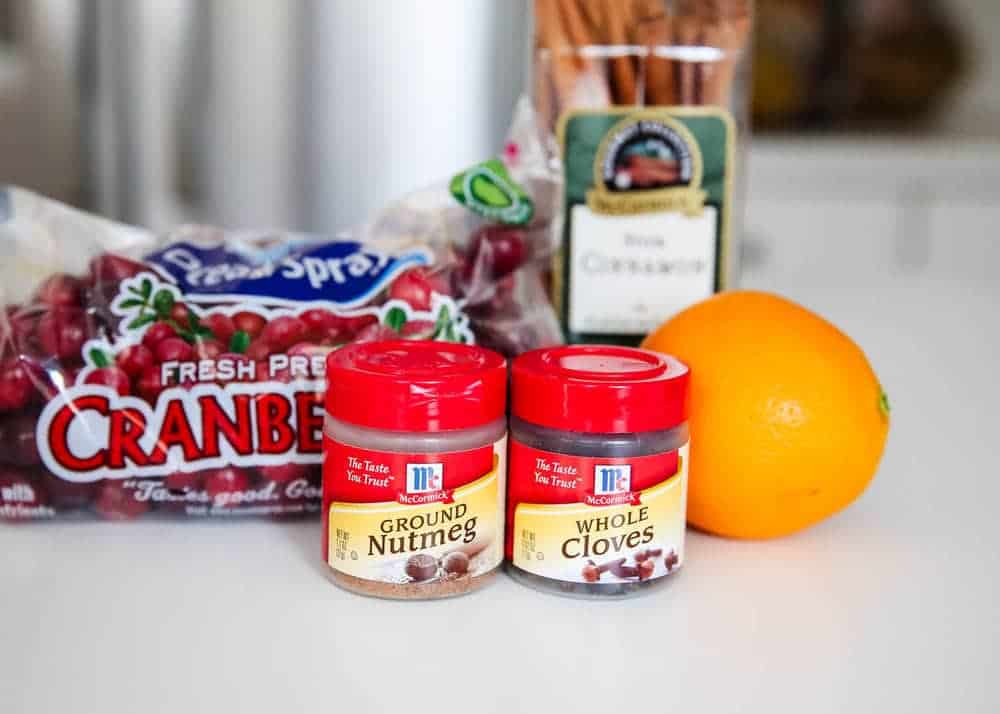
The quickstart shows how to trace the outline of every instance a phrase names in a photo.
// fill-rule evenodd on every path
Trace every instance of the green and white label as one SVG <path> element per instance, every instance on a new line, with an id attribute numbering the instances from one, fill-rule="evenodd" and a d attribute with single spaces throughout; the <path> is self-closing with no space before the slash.
<path id="1" fill-rule="evenodd" d="M 626 108 L 570 113 L 563 121 L 561 129 L 566 185 L 563 253 L 557 274 L 563 279 L 556 297 L 568 336 L 575 341 L 604 340 L 630 342 L 652 330 L 670 316 L 721 288 L 731 206 L 733 123 L 728 113 L 714 108 Z"/>
<path id="2" fill-rule="evenodd" d="M 519 225 L 527 223 L 533 216 L 534 204 L 523 188 L 514 181 L 501 161 L 493 159 L 478 164 L 455 176 L 450 183 L 450 191 L 456 200 L 487 219 L 510 225 Z"/>

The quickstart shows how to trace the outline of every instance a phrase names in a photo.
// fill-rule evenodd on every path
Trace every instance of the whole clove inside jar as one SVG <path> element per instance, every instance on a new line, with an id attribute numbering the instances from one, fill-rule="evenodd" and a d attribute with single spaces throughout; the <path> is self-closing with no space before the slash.
<path id="1" fill-rule="evenodd" d="M 511 437 L 505 552 L 509 573 L 517 580 L 542 590 L 578 597 L 621 597 L 661 586 L 683 565 L 688 461 L 688 435 L 686 408 L 689 374 L 687 367 L 672 357 L 634 348 L 578 345 L 535 350 L 519 357 L 513 362 Z"/>
<path id="2" fill-rule="evenodd" d="M 323 484 L 324 557 L 336 584 L 358 593 L 398 599 L 422 599 L 452 596 L 479 588 L 491 579 L 502 562 L 503 503 L 506 471 L 506 362 L 501 355 L 479 347 L 431 341 L 391 341 L 350 344 L 328 355 Z"/>

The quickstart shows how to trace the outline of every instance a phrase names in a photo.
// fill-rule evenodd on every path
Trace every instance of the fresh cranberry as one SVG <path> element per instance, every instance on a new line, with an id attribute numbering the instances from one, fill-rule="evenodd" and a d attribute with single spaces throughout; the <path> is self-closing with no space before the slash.
<path id="1" fill-rule="evenodd" d="M 177 324 L 186 329 L 189 324 L 190 309 L 183 303 L 178 302 L 173 305 L 170 311 L 170 318 Z"/>
<path id="2" fill-rule="evenodd" d="M 48 354 L 63 362 L 71 363 L 78 362 L 82 359 L 82 348 L 88 337 L 85 314 L 80 308 L 66 307 L 55 307 L 42 317 L 38 324 L 37 333 L 42 349 Z"/>
<path id="3" fill-rule="evenodd" d="M 266 465 L 258 467 L 258 471 L 263 479 L 282 485 L 298 479 L 307 478 L 311 469 L 310 465 L 293 463 L 273 465 Z"/>
<path id="4" fill-rule="evenodd" d="M 246 491 L 250 485 L 250 479 L 245 469 L 229 466 L 208 472 L 204 481 L 204 487 L 210 498 L 214 501 L 220 496 Z"/>
<path id="5" fill-rule="evenodd" d="M 289 316 L 280 316 L 269 322 L 265 327 L 261 335 L 261 339 L 271 344 L 275 351 L 283 351 L 306 338 L 308 331 L 307 324 L 298 318 Z"/>
<path id="6" fill-rule="evenodd" d="M 247 357 L 255 361 L 261 361 L 265 360 L 275 351 L 272 345 L 263 339 L 258 339 L 250 344 L 245 353 Z"/>
<path id="7" fill-rule="evenodd" d="M 0 423 L 0 442 L 3 446 L 0 452 L 0 459 L 19 466 L 33 466 L 38 464 L 41 460 L 36 440 L 36 427 L 38 419 L 38 414 L 25 414 L 9 417 Z"/>
<path id="8" fill-rule="evenodd" d="M 156 400 L 168 385 L 163 384 L 161 370 L 159 366 L 153 366 L 144 371 L 138 380 L 137 385 L 137 390 L 138 395 L 151 404 L 155 404 Z"/>
<path id="9" fill-rule="evenodd" d="M 105 367 L 96 369 L 88 374 L 83 381 L 87 384 L 106 386 L 112 388 L 121 396 L 129 396 L 131 389 L 130 379 L 127 373 L 119 367 Z"/>
<path id="10" fill-rule="evenodd" d="M 178 337 L 168 337 L 157 344 L 155 350 L 156 361 L 160 364 L 173 361 L 180 362 L 191 360 L 194 353 L 192 346 L 184 340 Z"/>
<path id="11" fill-rule="evenodd" d="M 232 319 L 234 325 L 237 330 L 244 332 L 253 339 L 260 335 L 265 328 L 266 320 L 261 316 L 255 313 L 244 311 L 235 314 Z"/>
<path id="12" fill-rule="evenodd" d="M 408 339 L 429 339 L 434 333 L 435 323 L 431 321 L 421 320 L 412 320 L 405 323 L 402 327 L 399 333 L 401 337 Z"/>
<path id="13" fill-rule="evenodd" d="M 47 505 L 49 501 L 48 496 L 38 482 L 27 473 L 5 468 L 0 468 L 0 506 L 14 509 L 19 508 L 32 509 Z M 15 509 L 11 515 L 2 516 L 11 520 L 27 520 L 32 518 L 32 514 L 26 513 L 19 515 Z"/>
<path id="14" fill-rule="evenodd" d="M 155 359 L 152 351 L 145 344 L 129 345 L 117 355 L 116 360 L 117 365 L 128 375 L 133 378 L 141 376 L 146 370 L 154 365 Z"/>
<path id="15" fill-rule="evenodd" d="M 177 332 L 170 324 L 163 322 L 156 322 L 148 328 L 143 337 L 143 344 L 148 348 L 155 351 L 158 344 L 164 340 L 170 338 L 177 337 Z"/>
<path id="16" fill-rule="evenodd" d="M 57 273 L 48 277 L 37 290 L 35 300 L 50 306 L 80 306 L 82 298 L 82 288 L 81 281 L 70 275 L 63 273 Z"/>
<path id="17" fill-rule="evenodd" d="M 368 313 L 358 315 L 350 316 L 343 316 L 344 324 L 344 332 L 349 336 L 355 335 L 364 329 L 378 322 L 377 318 L 374 314 Z"/>
<path id="18" fill-rule="evenodd" d="M 94 506 L 97 513 L 106 519 L 122 521 L 135 519 L 150 510 L 150 503 L 146 501 L 137 501 L 134 488 L 127 488 L 121 480 L 107 480 L 101 483 Z"/>
<path id="19" fill-rule="evenodd" d="M 232 337 L 236 330 L 236 327 L 231 317 L 221 313 L 211 313 L 201 319 L 201 324 L 210 330 L 215 338 L 223 344 L 229 346 Z"/>
<path id="20" fill-rule="evenodd" d="M 164 486 L 169 490 L 175 492 L 182 492 L 197 491 L 201 489 L 203 485 L 203 479 L 206 472 L 193 472 L 187 473 L 178 471 L 167 475 L 164 479 Z"/>
<path id="21" fill-rule="evenodd" d="M 299 355 L 305 356 L 310 358 L 318 356 L 325 356 L 334 350 L 330 346 L 320 345 L 308 342 L 300 342 L 287 350 L 288 357 Z"/>
<path id="22" fill-rule="evenodd" d="M 41 471 L 39 478 L 52 503 L 56 508 L 70 510 L 80 509 L 87 506 L 93 501 L 98 489 L 98 483 L 80 483 L 67 481 L 46 471 Z"/>
<path id="23" fill-rule="evenodd" d="M 469 259 L 466 265 L 466 278 L 470 279 L 476 271 L 482 270 L 485 277 L 495 280 L 514 271 L 524 263 L 527 257 L 525 233 L 522 229 L 508 226 L 484 225 L 472 235 L 467 253 Z"/>
<path id="24" fill-rule="evenodd" d="M 245 354 L 230 352 L 224 352 L 218 356 L 218 360 L 228 359 L 237 362 L 247 362 L 254 361 Z"/>
<path id="25" fill-rule="evenodd" d="M 195 344 L 194 351 L 198 359 L 207 360 L 212 360 L 216 359 L 221 355 L 225 353 L 226 349 L 222 342 L 214 339 L 208 339 L 206 340 L 198 340 Z"/>
<path id="26" fill-rule="evenodd" d="M 103 254 L 93 259 L 90 264 L 91 281 L 95 284 L 106 283 L 119 283 L 126 278 L 133 277 L 147 268 L 141 264 L 119 256 L 108 254 Z"/>
<path id="27" fill-rule="evenodd" d="M 27 368 L 23 361 L 17 358 L 9 358 L 0 363 L 0 411 L 12 411 L 20 409 L 26 406 L 33 396 L 33 384 Z"/>
<path id="28" fill-rule="evenodd" d="M 352 341 L 357 343 L 366 342 L 379 342 L 399 339 L 399 335 L 393 330 L 385 325 L 377 324 L 372 324 L 358 332 L 354 337 Z"/>
<path id="29" fill-rule="evenodd" d="M 423 268 L 413 268 L 400 275 L 390 286 L 388 294 L 389 298 L 405 301 L 416 311 L 430 311 L 433 293 L 446 294 L 450 292 L 447 283 L 440 274 L 432 273 Z"/>
<path id="30" fill-rule="evenodd" d="M 304 311 L 298 318 L 306 325 L 309 338 L 319 341 L 328 338 L 335 339 L 347 331 L 347 319 L 341 317 L 326 309 L 315 308 Z"/>

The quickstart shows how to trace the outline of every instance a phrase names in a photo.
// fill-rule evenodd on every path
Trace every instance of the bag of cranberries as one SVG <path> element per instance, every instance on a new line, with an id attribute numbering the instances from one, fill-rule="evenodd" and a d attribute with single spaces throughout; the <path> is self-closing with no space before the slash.
<path id="1" fill-rule="evenodd" d="M 457 176 L 449 185 L 416 193 L 388 209 L 356 236 L 328 240 L 306 235 L 222 231 L 205 227 L 184 227 L 164 237 L 104 220 L 20 189 L 0 189 L 0 443 L 0 519 L 21 521 L 87 513 L 118 521 L 150 516 L 288 516 L 319 513 L 325 355 L 346 342 L 419 339 L 486 344 L 508 355 L 561 341 L 558 326 L 544 295 L 543 274 L 552 248 L 548 202 L 557 195 L 552 178 L 526 171 L 516 142 L 509 143 L 505 161 L 489 161 Z"/>

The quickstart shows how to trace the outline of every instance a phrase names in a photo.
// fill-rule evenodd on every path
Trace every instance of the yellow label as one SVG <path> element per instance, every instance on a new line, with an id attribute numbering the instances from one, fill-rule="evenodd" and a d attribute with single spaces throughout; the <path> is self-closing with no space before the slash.
<path id="1" fill-rule="evenodd" d="M 481 478 L 455 489 L 449 500 L 419 505 L 404 504 L 396 502 L 360 503 L 331 502 L 329 509 L 329 565 L 340 572 L 360 578 L 395 583 L 407 583 L 416 580 L 407 571 L 407 562 L 416 554 L 427 554 L 438 560 L 451 552 L 460 551 L 469 557 L 467 574 L 473 576 L 493 570 L 502 561 L 505 458 L 505 439 L 495 451 L 493 469 Z M 442 568 L 426 580 L 448 576 Z"/>
<path id="2" fill-rule="evenodd" d="M 623 582 L 636 579 L 628 568 L 639 568 L 641 561 L 652 561 L 643 573 L 643 579 L 660 577 L 674 571 L 683 561 L 686 507 L 688 444 L 678 450 L 679 460 L 677 473 L 663 482 L 638 493 L 638 502 L 600 507 L 580 503 L 562 504 L 543 504 L 521 503 L 515 509 L 513 524 L 513 564 L 523 570 L 546 577 L 571 582 Z"/>

